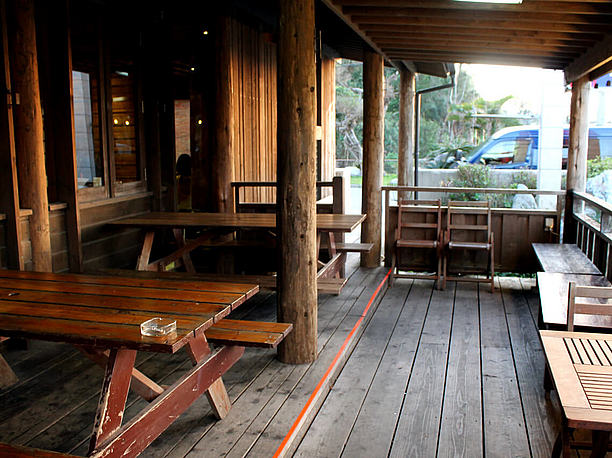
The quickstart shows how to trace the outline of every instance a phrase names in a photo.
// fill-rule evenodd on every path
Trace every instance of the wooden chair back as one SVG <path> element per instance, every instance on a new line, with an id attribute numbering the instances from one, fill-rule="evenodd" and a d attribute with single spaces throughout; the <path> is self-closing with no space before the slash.
<path id="1" fill-rule="evenodd" d="M 464 233 L 467 231 L 474 234 L 481 232 L 486 235 L 484 242 L 488 243 L 491 239 L 491 211 L 490 202 L 488 201 L 449 201 L 448 205 L 446 230 L 447 236 L 446 240 L 449 241 L 453 240 L 452 235 L 452 231 L 461 231 Z M 486 224 L 477 224 L 477 222 L 472 224 L 465 224 L 465 215 L 475 215 L 476 221 L 479 215 L 486 215 Z M 457 217 L 461 217 L 459 222 L 457 222 Z M 469 236 L 476 238 L 479 235 Z M 471 241 L 479 241 L 477 240 L 468 240 Z"/>
<path id="2" fill-rule="evenodd" d="M 612 316 L 612 287 L 584 286 L 577 285 L 576 282 L 570 282 L 568 290 L 568 302 L 567 325 L 568 331 L 574 331 L 575 315 L 580 314 L 606 316 Z"/>
<path id="3" fill-rule="evenodd" d="M 442 229 L 441 200 L 409 200 L 403 199 L 398 202 L 398 222 L 396 232 L 396 240 L 440 240 Z M 434 207 L 435 221 L 429 222 L 413 222 L 410 213 L 423 213 L 425 206 Z M 406 219 L 403 215 L 407 215 Z"/>

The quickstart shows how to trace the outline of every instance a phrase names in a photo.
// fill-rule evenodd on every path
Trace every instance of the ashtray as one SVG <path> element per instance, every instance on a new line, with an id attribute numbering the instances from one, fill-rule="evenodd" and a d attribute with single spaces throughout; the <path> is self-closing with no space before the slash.
<path id="1" fill-rule="evenodd" d="M 140 328 L 141 334 L 145 336 L 165 336 L 177 331 L 176 330 L 176 321 L 169 318 L 156 317 L 140 323 Z"/>

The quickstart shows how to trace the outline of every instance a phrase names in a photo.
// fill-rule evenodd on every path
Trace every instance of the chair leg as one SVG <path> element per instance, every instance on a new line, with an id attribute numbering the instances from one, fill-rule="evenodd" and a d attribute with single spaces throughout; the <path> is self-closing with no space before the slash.
<path id="1" fill-rule="evenodd" d="M 494 247 L 492 244 L 490 251 L 490 261 L 491 265 L 490 269 L 491 281 L 490 279 L 491 285 L 491 293 L 494 293 L 495 289 L 494 282 L 495 273 L 494 260 Z"/>
<path id="2" fill-rule="evenodd" d="M 447 274 L 447 254 L 445 250 L 443 257 L 443 269 L 442 290 L 445 290 L 446 286 Z"/>
<path id="3" fill-rule="evenodd" d="M 396 272 L 396 252 L 394 249 L 392 253 L 392 258 L 391 271 L 389 279 L 389 287 L 392 287 L 393 285 Z"/>
<path id="4" fill-rule="evenodd" d="M 438 251 L 438 256 L 437 274 L 436 285 L 436 289 L 440 290 L 440 283 L 442 279 L 442 254 Z"/>

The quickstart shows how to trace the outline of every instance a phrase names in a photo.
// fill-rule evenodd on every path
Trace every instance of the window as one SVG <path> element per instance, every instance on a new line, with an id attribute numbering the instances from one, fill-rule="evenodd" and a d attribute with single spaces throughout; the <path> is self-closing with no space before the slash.
<path id="1" fill-rule="evenodd" d="M 80 11 L 76 4 L 72 13 L 76 16 L 72 19 L 73 105 L 77 170 L 77 180 L 80 198 L 86 200 L 100 199 L 143 190 L 146 186 L 141 135 L 142 131 L 140 94 L 138 90 L 139 79 L 136 64 L 133 59 L 137 54 L 137 46 L 130 46 L 135 42 L 134 35 L 121 37 L 123 46 L 116 46 L 101 32 L 104 28 L 98 16 L 90 11 Z"/>

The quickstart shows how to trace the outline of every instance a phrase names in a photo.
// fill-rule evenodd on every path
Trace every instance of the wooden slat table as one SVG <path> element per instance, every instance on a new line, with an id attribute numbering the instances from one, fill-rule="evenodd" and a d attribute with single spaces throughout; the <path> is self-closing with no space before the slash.
<path id="1" fill-rule="evenodd" d="M 197 239 L 189 241 L 184 240 L 184 229 L 189 228 L 206 229 L 229 232 L 246 229 L 264 229 L 272 231 L 276 231 L 276 215 L 264 213 L 196 213 L 174 212 L 152 212 L 140 216 L 127 218 L 115 221 L 111 224 L 145 229 L 146 233 L 137 266 L 137 270 L 164 270 L 167 266 L 181 258 L 188 272 L 195 272 L 189 254 L 194 249 L 210 241 L 210 234 L 205 234 Z M 317 278 L 330 278 L 336 276 L 342 268 L 345 258 L 345 254 L 336 251 L 334 234 L 352 232 L 366 219 L 366 215 L 332 214 L 317 214 L 317 250 L 320 246 L 322 236 L 326 238 L 330 261 L 321 264 Z M 151 262 L 149 260 L 156 230 L 162 229 L 172 230 L 179 248 L 173 253 L 161 259 Z"/>
<path id="2" fill-rule="evenodd" d="M 576 245 L 572 244 L 538 243 L 531 243 L 542 269 L 546 272 L 552 272 L 572 274 L 578 274 L 601 275 L 602 273 Z"/>
<path id="3" fill-rule="evenodd" d="M 569 282 L 574 281 L 577 285 L 592 286 L 612 286 L 605 276 L 598 275 L 574 274 L 543 272 L 538 272 L 537 277 L 540 299 L 539 329 L 551 329 L 564 330 L 567 326 L 568 292 Z M 575 326 L 598 328 L 608 328 L 612 329 L 612 317 L 604 316 L 576 315 Z"/>
<path id="4" fill-rule="evenodd" d="M 553 452 L 553 456 L 563 448 L 564 456 L 569 452 L 570 441 L 568 428 L 577 428 L 593 430 L 593 456 L 605 456 L 608 448 L 609 434 L 612 429 L 612 335 L 608 334 L 553 331 L 540 331 L 549 370 L 561 402 L 563 418 L 563 427 Z"/>
<path id="5" fill-rule="evenodd" d="M 87 357 L 105 366 L 106 371 L 90 444 L 90 456 L 134 456 L 145 448 L 196 399 L 205 391 L 217 416 L 221 418 L 229 412 L 230 404 L 221 376 L 244 354 L 242 346 L 222 346 L 211 352 L 204 332 L 258 291 L 257 285 L 185 281 L 168 281 L 68 274 L 37 273 L 0 270 L 0 335 L 66 342 L 76 345 Z M 136 352 L 141 350 L 164 353 L 175 353 L 185 346 L 195 366 L 170 387 L 164 389 L 134 368 Z M 177 321 L 177 332 L 163 337 L 141 336 L 139 324 L 153 317 L 168 317 Z M 127 423 L 121 425 L 130 382 L 133 389 L 151 403 Z"/>

